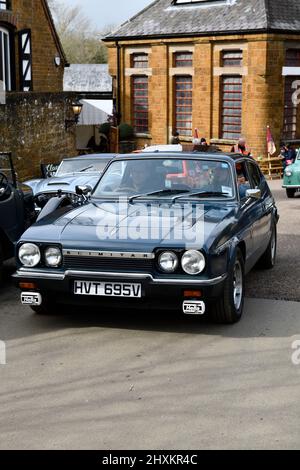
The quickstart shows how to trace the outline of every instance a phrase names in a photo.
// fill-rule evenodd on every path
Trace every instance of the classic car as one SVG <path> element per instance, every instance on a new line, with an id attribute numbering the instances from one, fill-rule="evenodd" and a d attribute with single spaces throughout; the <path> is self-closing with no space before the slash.
<path id="1" fill-rule="evenodd" d="M 289 198 L 294 198 L 295 194 L 300 191 L 300 148 L 297 153 L 297 157 L 294 163 L 286 167 L 284 173 L 284 177 L 283 186 L 286 190 L 287 196 Z"/>
<path id="2" fill-rule="evenodd" d="M 69 195 L 69 197 L 73 197 L 76 193 L 75 189 L 77 185 L 81 185 L 90 186 L 92 190 L 98 181 L 106 166 L 117 154 L 91 154 L 89 155 L 63 159 L 54 176 L 44 179 L 36 179 L 27 181 L 24 183 L 32 189 L 37 207 L 41 209 L 47 203 L 49 199 L 56 195 L 58 191 L 62 192 Z"/>
<path id="3" fill-rule="evenodd" d="M 14 256 L 14 243 L 17 242 L 22 234 L 34 220 L 34 214 L 33 197 L 32 192 L 29 187 L 18 184 L 12 160 L 11 154 L 7 153 L 0 153 L 0 286 L 3 279 L 3 262 Z"/>
<path id="4" fill-rule="evenodd" d="M 134 308 L 178 309 L 185 314 L 200 315 L 207 313 L 216 321 L 230 324 L 239 321 L 244 310 L 245 275 L 258 263 L 266 269 L 273 268 L 276 258 L 278 213 L 274 199 L 266 181 L 255 161 L 248 157 L 220 154 L 160 154 L 119 156 L 110 163 L 90 196 L 84 187 L 77 188 L 77 193 L 83 198 L 74 205 L 61 204 L 56 211 L 49 214 L 46 206 L 39 219 L 20 239 L 16 252 L 18 268 L 14 278 L 21 291 L 21 302 L 39 313 L 51 313 L 57 304 L 107 307 L 111 309 Z M 187 168 L 186 180 L 173 178 L 179 165 Z M 111 177 L 121 173 L 121 179 L 115 180 Z"/>

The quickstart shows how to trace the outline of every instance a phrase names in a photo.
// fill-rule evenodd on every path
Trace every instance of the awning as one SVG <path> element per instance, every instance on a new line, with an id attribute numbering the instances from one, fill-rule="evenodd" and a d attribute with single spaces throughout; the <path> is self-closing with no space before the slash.
<path id="1" fill-rule="evenodd" d="M 79 120 L 78 125 L 99 125 L 103 123 L 107 122 L 109 115 L 112 115 L 113 111 L 113 100 L 82 100 L 81 102 L 83 105 L 82 111 Z"/>

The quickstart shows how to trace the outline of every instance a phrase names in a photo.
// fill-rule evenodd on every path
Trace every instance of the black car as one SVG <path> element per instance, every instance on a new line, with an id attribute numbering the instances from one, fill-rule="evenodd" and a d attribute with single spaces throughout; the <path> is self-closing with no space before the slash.
<path id="1" fill-rule="evenodd" d="M 33 221 L 34 217 L 34 209 L 32 192 L 29 187 L 18 185 L 11 154 L 5 153 L 0 153 L 0 283 L 1 285 L 3 274 L 3 265 L 4 261 L 14 256 L 14 244 Z"/>
<path id="2" fill-rule="evenodd" d="M 38 220 L 22 237 L 17 247 L 18 270 L 14 278 L 21 289 L 21 302 L 39 313 L 50 312 L 56 304 L 108 307 L 112 309 L 135 308 L 180 309 L 184 314 L 201 315 L 207 312 L 217 322 L 234 323 L 241 318 L 244 306 L 245 276 L 258 262 L 266 269 L 274 267 L 276 255 L 278 214 L 274 199 L 264 177 L 255 161 L 250 157 L 220 154 L 158 154 L 130 155 L 116 158 L 110 163 L 90 197 L 85 197 L 85 187 L 77 188 L 78 200 L 76 204 L 58 203 L 56 212 L 47 211 L 47 205 Z"/>

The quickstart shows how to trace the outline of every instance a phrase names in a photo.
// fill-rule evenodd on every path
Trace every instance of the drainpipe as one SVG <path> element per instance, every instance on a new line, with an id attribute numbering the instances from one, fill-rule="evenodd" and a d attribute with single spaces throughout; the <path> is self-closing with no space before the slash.
<path id="1" fill-rule="evenodd" d="M 119 125 L 121 121 L 121 71 L 121 46 L 120 46 L 118 41 L 116 41 L 117 55 L 117 94 L 116 113 L 117 125 Z"/>

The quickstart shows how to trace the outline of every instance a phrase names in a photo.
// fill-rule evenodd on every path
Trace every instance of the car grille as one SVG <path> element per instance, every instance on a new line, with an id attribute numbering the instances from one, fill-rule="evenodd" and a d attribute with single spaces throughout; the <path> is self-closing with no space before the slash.
<path id="1" fill-rule="evenodd" d="M 154 260 L 148 259 L 109 259 L 95 258 L 84 256 L 71 256 L 65 255 L 64 260 L 64 268 L 67 270 L 99 271 L 116 272 L 122 271 L 125 272 L 132 272 L 151 273 L 154 268 Z"/>

